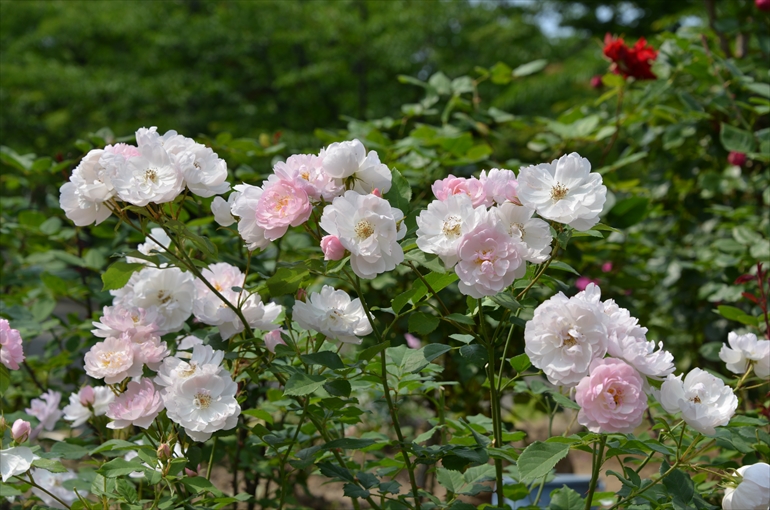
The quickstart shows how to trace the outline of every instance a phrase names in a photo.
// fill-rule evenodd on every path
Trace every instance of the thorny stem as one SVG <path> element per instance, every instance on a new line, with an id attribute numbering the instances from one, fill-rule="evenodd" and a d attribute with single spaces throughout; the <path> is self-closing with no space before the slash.
<path id="1" fill-rule="evenodd" d="M 398 412 L 390 394 L 390 389 L 387 380 L 388 375 L 387 370 L 387 358 L 385 349 L 380 351 L 381 369 L 381 377 L 385 399 L 390 412 L 391 418 L 399 443 L 399 447 L 407 469 L 409 477 L 416 509 L 421 510 L 421 505 L 420 498 L 414 472 L 414 467 L 409 457 L 408 451 L 398 418 Z M 355 281 L 345 269 L 343 271 L 353 285 L 359 297 L 373 331 L 380 345 L 384 341 L 379 331 L 374 323 L 373 316 L 361 290 L 359 277 L 356 275 Z"/>

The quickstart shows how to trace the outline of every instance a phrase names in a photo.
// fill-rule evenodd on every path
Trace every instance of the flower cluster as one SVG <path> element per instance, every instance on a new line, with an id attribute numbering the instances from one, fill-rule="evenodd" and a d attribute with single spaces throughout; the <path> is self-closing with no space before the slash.
<path id="1" fill-rule="evenodd" d="M 658 52 L 651 46 L 647 42 L 644 38 L 640 38 L 633 47 L 628 47 L 622 38 L 616 38 L 609 34 L 605 35 L 603 54 L 612 61 L 611 71 L 616 74 L 622 74 L 625 78 L 633 77 L 639 80 L 653 80 L 657 78 L 651 69 L 652 62 L 657 58 Z"/>
<path id="2" fill-rule="evenodd" d="M 588 230 L 597 223 L 606 198 L 606 189 L 599 174 L 591 173 L 589 161 L 573 153 L 548 163 L 521 168 L 518 179 L 511 170 L 497 169 L 482 172 L 480 177 L 459 178 L 452 175 L 433 184 L 432 189 L 436 199 L 418 216 L 417 245 L 422 251 L 437 255 L 448 268 L 454 267 L 460 279 L 460 291 L 475 298 L 497 294 L 526 273 L 526 262 L 541 263 L 550 257 L 552 236 L 548 222 L 534 216 L 535 212 L 543 219 L 566 224 L 578 230 Z"/>
<path id="3" fill-rule="evenodd" d="M 328 285 L 323 287 L 320 293 L 310 293 L 308 302 L 296 301 L 293 310 L 293 319 L 304 329 L 317 331 L 329 338 L 346 343 L 358 344 L 362 343 L 362 337 L 372 332 L 372 327 L 359 298 L 351 300 L 350 296 L 344 291 L 335 289 Z"/>
<path id="4" fill-rule="evenodd" d="M 136 146 L 121 143 L 90 151 L 73 171 L 69 181 L 60 188 L 60 204 L 67 217 L 79 226 L 101 223 L 110 215 L 118 200 L 137 206 L 145 206 L 151 203 L 159 204 L 173 201 L 186 188 L 192 193 L 202 197 L 208 197 L 226 192 L 230 187 L 226 180 L 228 175 L 226 163 L 209 148 L 171 130 L 160 136 L 156 127 L 138 129 L 136 133 Z"/>

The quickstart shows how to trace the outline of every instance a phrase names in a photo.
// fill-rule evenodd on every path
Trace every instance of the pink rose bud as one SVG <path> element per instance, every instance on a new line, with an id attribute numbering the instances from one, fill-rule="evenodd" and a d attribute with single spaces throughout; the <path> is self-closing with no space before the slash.
<path id="1" fill-rule="evenodd" d="M 281 329 L 276 329 L 278 330 L 271 331 L 265 334 L 263 338 L 266 347 L 271 353 L 275 353 L 276 346 L 280 344 L 282 345 L 286 345 L 285 341 L 283 340 L 281 335 L 282 331 Z"/>
<path id="2" fill-rule="evenodd" d="M 405 336 L 406 342 L 409 348 L 415 349 L 419 349 L 421 347 L 421 343 L 420 339 L 409 333 L 406 333 Z"/>
<path id="3" fill-rule="evenodd" d="M 609 262 L 605 262 L 601 267 L 602 272 L 607 273 L 612 271 L 613 267 L 613 266 L 612 262 L 611 262 L 607 261 Z"/>
<path id="4" fill-rule="evenodd" d="M 374 188 L 371 194 L 372 194 L 378 197 L 382 198 L 382 194 L 380 190 L 378 188 Z"/>
<path id="5" fill-rule="evenodd" d="M 302 288 L 298 288 L 296 296 L 296 300 L 299 301 L 305 302 L 307 299 L 307 291 Z"/>
<path id="6" fill-rule="evenodd" d="M 186 468 L 184 469 L 186 476 L 193 477 L 197 477 L 198 475 L 198 473 L 188 468 Z"/>
<path id="7" fill-rule="evenodd" d="M 322 238 L 321 243 L 321 248 L 324 254 L 325 260 L 334 260 L 332 261 L 340 260 L 345 256 L 345 249 L 337 236 L 331 235 L 327 235 Z"/>
<path id="8" fill-rule="evenodd" d="M 759 10 L 764 11 L 770 11 L 770 0 L 755 0 L 755 5 Z"/>
<path id="9" fill-rule="evenodd" d="M 743 166 L 746 162 L 747 158 L 744 153 L 736 152 L 730 152 L 727 159 L 728 163 L 732 165 L 739 166 Z"/>
<path id="10" fill-rule="evenodd" d="M 88 407 L 93 405 L 95 399 L 94 390 L 91 386 L 85 386 L 80 390 L 79 395 L 80 402 L 84 407 Z"/>
<path id="11" fill-rule="evenodd" d="M 30 423 L 26 421 L 21 419 L 17 419 L 13 424 L 12 429 L 12 439 L 17 443 L 21 443 L 25 442 L 28 438 L 31 432 L 31 427 Z"/>
<path id="12" fill-rule="evenodd" d="M 158 459 L 162 462 L 166 462 L 172 458 L 171 451 L 170 447 L 168 443 L 161 443 L 157 449 L 157 455 Z"/>
<path id="13" fill-rule="evenodd" d="M 599 89 L 603 87 L 602 75 L 596 75 L 592 77 L 590 81 L 591 87 L 595 89 Z"/>
<path id="14" fill-rule="evenodd" d="M 7 424 L 3 416 L 0 416 L 0 434 L 2 434 L 5 430 L 7 428 Z"/>

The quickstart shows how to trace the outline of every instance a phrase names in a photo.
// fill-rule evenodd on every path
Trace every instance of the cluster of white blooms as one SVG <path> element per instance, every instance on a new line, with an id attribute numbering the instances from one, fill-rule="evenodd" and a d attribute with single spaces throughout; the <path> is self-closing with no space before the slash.
<path id="1" fill-rule="evenodd" d="M 227 180 L 227 164 L 209 148 L 171 130 L 160 136 L 155 127 L 139 129 L 136 133 L 137 146 L 118 144 L 90 151 L 73 171 L 69 181 L 60 188 L 60 205 L 67 215 L 76 225 L 83 226 L 104 221 L 111 213 L 110 201 L 117 199 L 136 206 L 145 206 L 150 203 L 158 204 L 172 201 L 187 187 L 191 193 L 207 198 L 230 190 Z"/>
<path id="2" fill-rule="evenodd" d="M 242 290 L 244 284 L 245 276 L 238 268 L 226 263 L 216 263 L 201 271 L 202 278 L 216 289 L 218 293 L 230 303 L 238 307 L 251 328 L 269 331 L 279 328 L 273 323 L 282 312 L 282 307 L 273 303 L 263 304 L 258 293 L 250 294 Z M 244 330 L 244 325 L 236 313 L 200 279 L 196 279 L 194 283 L 196 296 L 193 305 L 193 313 L 198 320 L 205 324 L 218 326 L 221 337 L 225 340 Z"/>
<path id="3" fill-rule="evenodd" d="M 436 199 L 418 216 L 417 245 L 422 251 L 438 255 L 448 268 L 454 267 L 459 279 L 461 292 L 475 298 L 497 294 L 526 273 L 526 262 L 542 263 L 550 257 L 552 238 L 549 223 L 534 217 L 535 211 L 543 218 L 566 224 L 580 230 L 586 230 L 596 224 L 606 198 L 606 189 L 599 174 L 591 173 L 589 161 L 573 153 L 550 163 L 521 168 L 518 179 L 511 170 L 497 169 L 482 172 L 479 178 L 460 178 L 452 175 L 433 184 L 432 189 Z"/>
<path id="4" fill-rule="evenodd" d="M 236 399 L 237 386 L 227 370 L 220 365 L 225 354 L 203 345 L 195 345 L 189 359 L 179 356 L 166 358 L 159 369 L 154 383 L 162 388 L 160 392 L 169 419 L 183 427 L 189 437 L 196 441 L 206 441 L 215 431 L 232 429 L 236 426 L 241 409 Z"/>
<path id="5" fill-rule="evenodd" d="M 340 260 L 349 252 L 353 271 L 360 277 L 369 279 L 390 270 L 403 261 L 403 251 L 398 243 L 406 233 L 403 212 L 391 206 L 381 195 L 391 188 L 391 171 L 381 161 L 376 151 L 367 151 L 359 140 L 332 143 L 317 155 L 307 154 L 292 155 L 284 162 L 276 163 L 273 172 L 261 186 L 243 184 L 235 186 L 227 201 L 220 197 L 215 198 L 211 206 L 215 219 L 220 225 L 227 226 L 237 221 L 238 231 L 250 250 L 260 249 L 285 235 L 289 227 L 297 227 L 308 221 L 316 204 L 326 204 L 319 225 L 328 235 L 323 238 L 322 249 L 327 260 Z"/>
<path id="6" fill-rule="evenodd" d="M 577 421 L 595 432 L 630 432 L 641 423 L 647 404 L 647 393 L 653 391 L 646 378 L 663 379 L 674 371 L 673 356 L 660 345 L 657 351 L 655 342 L 646 340 L 647 329 L 639 326 L 637 319 L 610 299 L 602 301 L 600 288 L 591 282 L 585 290 L 570 298 L 560 292 L 540 305 L 535 311 L 533 319 L 525 326 L 525 351 L 535 367 L 542 369 L 551 384 L 567 387 L 576 386 L 576 399 L 582 407 Z"/>
<path id="7" fill-rule="evenodd" d="M 310 293 L 308 302 L 296 301 L 293 310 L 293 318 L 302 328 L 317 331 L 329 338 L 346 343 L 358 344 L 362 343 L 362 337 L 372 332 L 372 327 L 359 298 L 351 300 L 350 296 L 342 290 L 337 290 L 327 285 L 322 288 L 320 293 Z"/>

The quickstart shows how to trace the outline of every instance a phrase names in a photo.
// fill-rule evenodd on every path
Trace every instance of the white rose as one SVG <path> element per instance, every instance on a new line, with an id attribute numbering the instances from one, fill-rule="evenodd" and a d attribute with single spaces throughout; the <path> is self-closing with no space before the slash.
<path id="1" fill-rule="evenodd" d="M 659 401 L 666 411 L 672 413 L 681 412 L 686 423 L 698 432 L 708 436 L 714 436 L 716 432 L 715 427 L 727 425 L 737 409 L 738 400 L 730 387 L 726 386 L 722 380 L 696 367 L 688 373 L 682 382 L 682 375 L 676 376 L 670 374 L 662 384 L 659 392 L 655 392 Z"/>
<path id="2" fill-rule="evenodd" d="M 757 463 L 752 465 L 740 467 L 736 472 L 743 478 L 736 488 L 730 487 L 726 489 L 722 504 L 723 510 L 767 510 L 770 505 L 770 466 L 766 463 Z"/>

